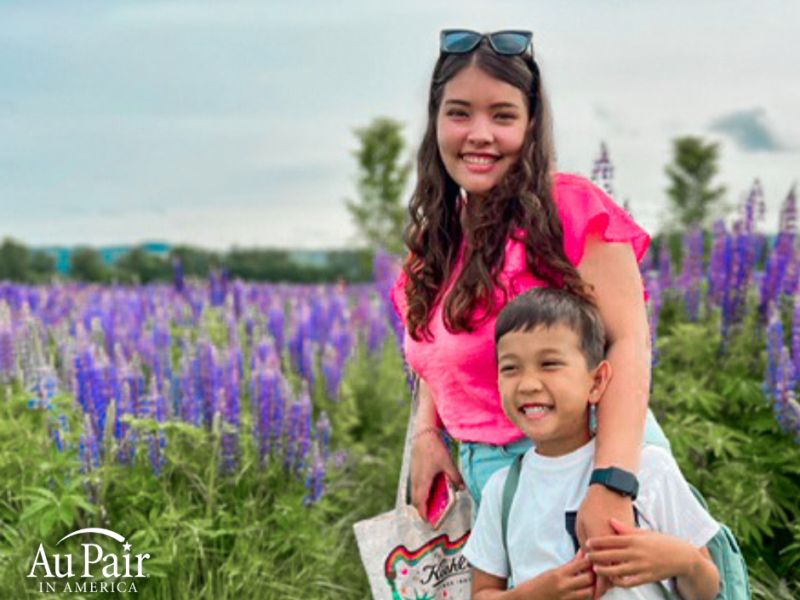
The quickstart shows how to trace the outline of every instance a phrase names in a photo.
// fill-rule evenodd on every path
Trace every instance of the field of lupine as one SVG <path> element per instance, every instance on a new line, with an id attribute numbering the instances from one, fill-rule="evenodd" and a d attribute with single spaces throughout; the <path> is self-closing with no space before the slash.
<path id="1" fill-rule="evenodd" d="M 135 552 L 148 552 L 147 578 L 135 587 L 142 598 L 363 598 L 369 596 L 351 531 L 352 522 L 391 508 L 408 408 L 408 387 L 398 342 L 403 331 L 386 295 L 399 266 L 390 256 L 378 255 L 373 286 L 287 286 L 231 282 L 218 273 L 208 281 L 185 281 L 178 270 L 173 284 L 133 287 L 60 284 L 40 288 L 0 283 L 0 597 L 36 596 L 43 578 L 28 577 L 40 542 L 49 556 L 64 551 L 58 540 L 77 528 L 104 527 L 127 537 Z M 786 198 L 777 237 L 759 233 L 762 191 L 755 185 L 733 226 L 716 224 L 712 232 L 690 231 L 680 240 L 681 260 L 672 260 L 665 241 L 643 261 L 655 351 L 652 403 L 686 475 L 708 496 L 713 514 L 731 525 L 741 541 L 753 573 L 757 598 L 794 598 L 800 592 L 800 410 L 795 398 L 800 373 L 800 254 L 796 251 L 795 195 Z"/>

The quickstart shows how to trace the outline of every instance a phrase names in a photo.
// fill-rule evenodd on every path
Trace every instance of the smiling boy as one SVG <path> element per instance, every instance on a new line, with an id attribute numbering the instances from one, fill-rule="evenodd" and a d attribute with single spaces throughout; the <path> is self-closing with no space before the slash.
<path id="1" fill-rule="evenodd" d="M 634 503 L 640 529 L 631 529 L 612 519 L 611 524 L 618 535 L 588 540 L 588 554 L 578 548 L 570 525 L 589 486 L 593 468 L 595 446 L 590 425 L 590 407 L 598 403 L 612 374 L 609 364 L 604 360 L 605 334 L 597 310 L 581 298 L 561 290 L 538 287 L 512 300 L 498 317 L 495 334 L 498 362 L 498 383 L 505 413 L 535 444 L 522 459 L 518 488 L 509 511 L 507 536 L 504 541 L 501 521 L 504 483 L 510 469 L 501 469 L 489 480 L 465 554 L 473 567 L 473 600 L 487 600 L 592 598 L 595 574 L 609 576 L 615 585 L 603 598 L 634 598 L 663 600 L 660 581 L 684 599 L 713 599 L 719 590 L 719 574 L 705 546 L 720 528 L 694 497 L 672 456 L 665 450 L 651 445 L 643 448 L 639 475 L 639 493 Z M 516 587 L 507 590 L 508 579 L 516 581 Z"/>

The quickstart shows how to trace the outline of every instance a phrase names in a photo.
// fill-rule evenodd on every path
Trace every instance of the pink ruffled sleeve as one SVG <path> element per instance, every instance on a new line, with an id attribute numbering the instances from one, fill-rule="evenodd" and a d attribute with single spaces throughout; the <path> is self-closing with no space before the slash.
<path id="1" fill-rule="evenodd" d="M 555 178 L 555 199 L 563 227 L 565 252 L 572 263 L 577 266 L 583 258 L 587 238 L 592 234 L 607 242 L 630 243 L 638 263 L 643 258 L 650 243 L 650 237 L 623 208 L 619 207 L 604 191 L 583 177 L 570 174 L 557 174 Z"/>
<path id="2" fill-rule="evenodd" d="M 404 325 L 406 325 L 407 303 L 405 288 L 408 278 L 405 271 L 401 270 L 390 291 L 390 297 L 396 312 Z"/>

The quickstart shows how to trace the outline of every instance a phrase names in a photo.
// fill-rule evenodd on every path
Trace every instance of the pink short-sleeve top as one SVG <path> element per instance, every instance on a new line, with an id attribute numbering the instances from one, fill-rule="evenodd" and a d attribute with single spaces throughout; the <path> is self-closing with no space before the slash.
<path id="1" fill-rule="evenodd" d="M 514 236 L 506 242 L 504 264 L 498 280 L 508 289 L 508 298 L 498 292 L 496 309 L 478 324 L 473 332 L 450 333 L 444 326 L 442 299 L 435 305 L 430 324 L 431 338 L 420 341 L 413 340 L 406 330 L 404 344 L 405 356 L 410 366 L 429 386 L 439 415 L 445 428 L 456 440 L 497 444 L 506 444 L 520 439 L 523 435 L 504 414 L 497 386 L 497 367 L 494 342 L 494 329 L 497 316 L 507 301 L 526 290 L 546 284 L 533 276 L 527 267 L 524 243 Z M 630 215 L 594 184 L 580 176 L 560 173 L 554 176 L 554 198 L 562 224 L 565 254 L 572 264 L 577 266 L 581 261 L 588 235 L 595 235 L 604 241 L 630 243 L 638 262 L 644 256 L 650 241 L 649 235 L 633 221 Z M 405 293 L 406 275 L 402 271 L 392 287 L 391 296 L 397 312 L 405 323 L 407 306 Z M 445 293 L 449 293 L 463 266 L 463 248 Z M 475 316 L 483 317 L 483 312 L 478 311 Z"/>

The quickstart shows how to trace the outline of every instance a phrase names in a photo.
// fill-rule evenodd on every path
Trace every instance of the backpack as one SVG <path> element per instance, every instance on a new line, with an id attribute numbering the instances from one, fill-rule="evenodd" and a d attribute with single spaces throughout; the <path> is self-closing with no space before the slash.
<path id="1" fill-rule="evenodd" d="M 719 522 L 720 530 L 707 544 L 707 548 L 720 574 L 720 591 L 715 600 L 751 600 L 751 592 L 747 567 L 739 546 L 730 528 Z M 508 553 L 507 533 L 510 509 L 519 483 L 523 455 L 520 455 L 512 462 L 503 487 L 501 520 L 503 544 L 507 557 Z M 577 547 L 577 539 L 574 529 L 574 513 L 566 514 L 568 531 Z M 680 597 L 663 584 L 660 588 L 666 600 L 680 600 Z M 707 502 L 699 491 L 689 483 L 690 489 L 703 508 L 708 510 Z"/>

